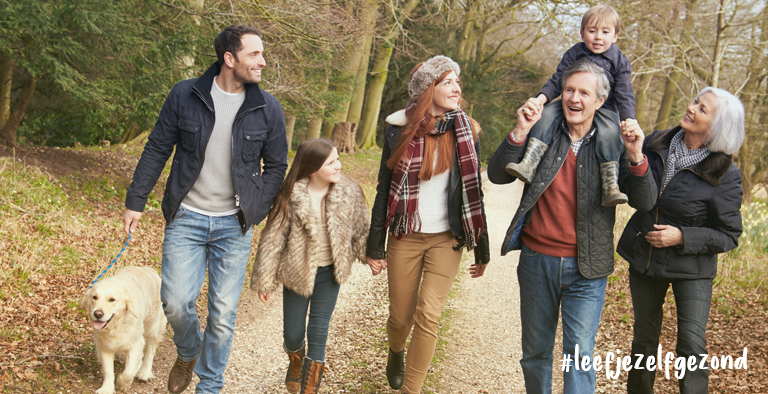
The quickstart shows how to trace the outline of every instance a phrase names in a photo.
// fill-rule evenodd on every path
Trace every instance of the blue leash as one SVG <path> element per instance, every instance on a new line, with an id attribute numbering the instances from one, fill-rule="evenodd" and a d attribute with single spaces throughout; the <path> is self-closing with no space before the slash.
<path id="1" fill-rule="evenodd" d="M 92 288 L 95 283 L 102 278 L 102 277 L 116 262 L 120 257 L 125 250 L 128 245 L 132 235 L 129 231 L 129 234 L 125 244 L 122 249 L 118 254 L 112 261 L 107 268 L 102 271 L 97 278 L 93 281 L 89 287 L 89 289 Z"/>

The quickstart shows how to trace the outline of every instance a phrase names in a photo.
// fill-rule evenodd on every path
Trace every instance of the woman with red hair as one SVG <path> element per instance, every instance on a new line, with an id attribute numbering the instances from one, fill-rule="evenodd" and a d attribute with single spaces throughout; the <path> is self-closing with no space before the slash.
<path id="1" fill-rule="evenodd" d="M 481 277 L 490 258 L 480 174 L 479 125 L 461 109 L 460 69 L 457 63 L 445 56 L 436 56 L 416 66 L 411 76 L 408 88 L 411 102 L 406 109 L 394 113 L 386 119 L 390 125 L 386 131 L 366 253 L 368 262 L 375 274 L 387 268 L 389 286 L 390 314 L 387 324 L 389 351 L 386 373 L 390 387 L 405 393 L 419 393 L 434 353 L 440 316 L 459 268 L 463 249 L 474 250 L 475 262 L 470 268 L 472 278 Z M 405 346 L 412 327 L 413 331 L 406 363 L 404 359 Z"/>

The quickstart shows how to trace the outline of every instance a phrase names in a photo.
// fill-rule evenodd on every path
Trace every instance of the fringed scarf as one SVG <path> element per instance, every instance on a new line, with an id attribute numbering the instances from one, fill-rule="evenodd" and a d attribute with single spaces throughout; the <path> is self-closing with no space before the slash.
<path id="1" fill-rule="evenodd" d="M 478 175 L 479 161 L 474 148 L 473 134 L 469 117 L 460 108 L 447 113 L 437 120 L 433 129 L 428 132 L 429 135 L 440 135 L 452 129 L 455 130 L 457 150 L 462 179 L 462 220 L 464 233 L 459 237 L 460 247 L 464 243 L 468 250 L 473 250 L 480 238 L 485 227 L 482 215 Z M 387 225 L 390 233 L 398 239 L 405 235 L 420 231 L 421 221 L 418 211 L 419 187 L 419 175 L 423 160 L 425 135 L 417 135 L 412 139 L 403 158 L 398 163 L 393 174 L 388 201 Z M 428 122 L 426 117 L 420 122 L 424 129 L 428 126 Z M 416 105 L 411 103 L 406 109 L 406 114 Z"/>

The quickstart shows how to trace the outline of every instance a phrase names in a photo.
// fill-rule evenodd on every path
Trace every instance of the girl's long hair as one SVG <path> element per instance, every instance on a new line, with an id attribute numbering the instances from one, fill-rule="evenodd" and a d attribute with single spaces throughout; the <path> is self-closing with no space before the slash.
<path id="1" fill-rule="evenodd" d="M 430 111 L 432 106 L 435 86 L 447 77 L 452 71 L 448 70 L 430 84 L 423 94 L 416 100 L 416 104 L 407 115 L 407 122 L 396 148 L 386 164 L 390 169 L 394 169 L 400 161 L 404 159 L 407 154 L 407 149 L 412 139 L 417 135 L 426 135 L 424 146 L 424 153 L 419 178 L 426 181 L 430 180 L 434 174 L 439 174 L 449 169 L 453 163 L 455 139 L 455 133 L 447 132 L 437 136 L 428 135 L 427 133 L 434 128 L 437 118 L 431 115 Z M 436 145 L 438 152 L 438 159 L 436 165 L 432 166 Z M 421 127 L 421 122 L 424 117 L 428 118 L 427 128 Z M 417 65 L 411 72 L 411 76 L 422 66 L 423 62 Z"/>
<path id="2" fill-rule="evenodd" d="M 333 142 L 327 139 L 313 139 L 302 142 L 297 149 L 296 155 L 289 171 L 279 190 L 269 214 L 264 232 L 279 222 L 277 232 L 284 226 L 288 215 L 288 204 L 296 181 L 307 178 L 312 174 L 319 170 L 336 147 Z"/>

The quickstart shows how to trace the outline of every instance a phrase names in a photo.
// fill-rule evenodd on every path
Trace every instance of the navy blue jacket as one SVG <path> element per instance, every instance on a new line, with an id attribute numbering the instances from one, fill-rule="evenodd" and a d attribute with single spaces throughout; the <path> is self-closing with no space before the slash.
<path id="1" fill-rule="evenodd" d="M 709 156 L 692 167 L 677 171 L 664 189 L 659 195 L 654 209 L 646 212 L 636 212 L 631 218 L 625 228 L 618 244 L 617 252 L 630 263 L 630 268 L 638 273 L 652 277 L 667 279 L 715 279 L 717 272 L 717 255 L 738 247 L 738 239 L 743 231 L 740 210 L 743 191 L 741 183 L 742 177 L 731 155 L 720 152 L 712 152 Z M 645 139 L 643 151 L 647 158 L 649 167 L 660 191 L 665 164 L 668 159 L 671 140 L 682 129 L 678 126 L 669 130 L 656 131 Z M 654 231 L 654 224 L 672 225 L 682 231 L 683 244 L 671 247 L 654 248 L 645 238 L 649 231 Z"/>
<path id="2" fill-rule="evenodd" d="M 608 50 L 601 54 L 595 54 L 590 51 L 584 42 L 580 42 L 568 50 L 563 56 L 555 72 L 542 89 L 540 93 L 545 95 L 550 102 L 562 94 L 561 78 L 564 71 L 580 58 L 587 57 L 593 62 L 605 70 L 611 86 L 611 91 L 603 107 L 616 112 L 622 121 L 630 118 L 635 120 L 635 99 L 631 79 L 631 66 L 629 61 L 616 45 L 612 44 Z"/>
<path id="3" fill-rule="evenodd" d="M 162 203 L 163 214 L 167 224 L 172 220 L 181 203 L 194 184 L 202 168 L 206 149 L 215 121 L 215 107 L 210 93 L 214 77 L 220 73 L 220 65 L 215 63 L 199 78 L 186 80 L 176 84 L 167 97 L 154 128 L 149 137 L 133 176 L 133 180 L 127 192 L 125 205 L 128 209 L 141 212 L 167 161 L 176 148 Z M 259 88 L 257 84 L 245 84 L 246 97 L 236 116 L 232 130 L 233 152 L 233 173 L 236 198 L 241 208 L 238 216 L 243 232 L 247 232 L 249 226 L 260 223 L 267 215 L 282 183 L 287 167 L 287 144 L 284 117 L 279 101 L 273 96 Z M 263 174 L 261 164 L 263 158 Z"/>

